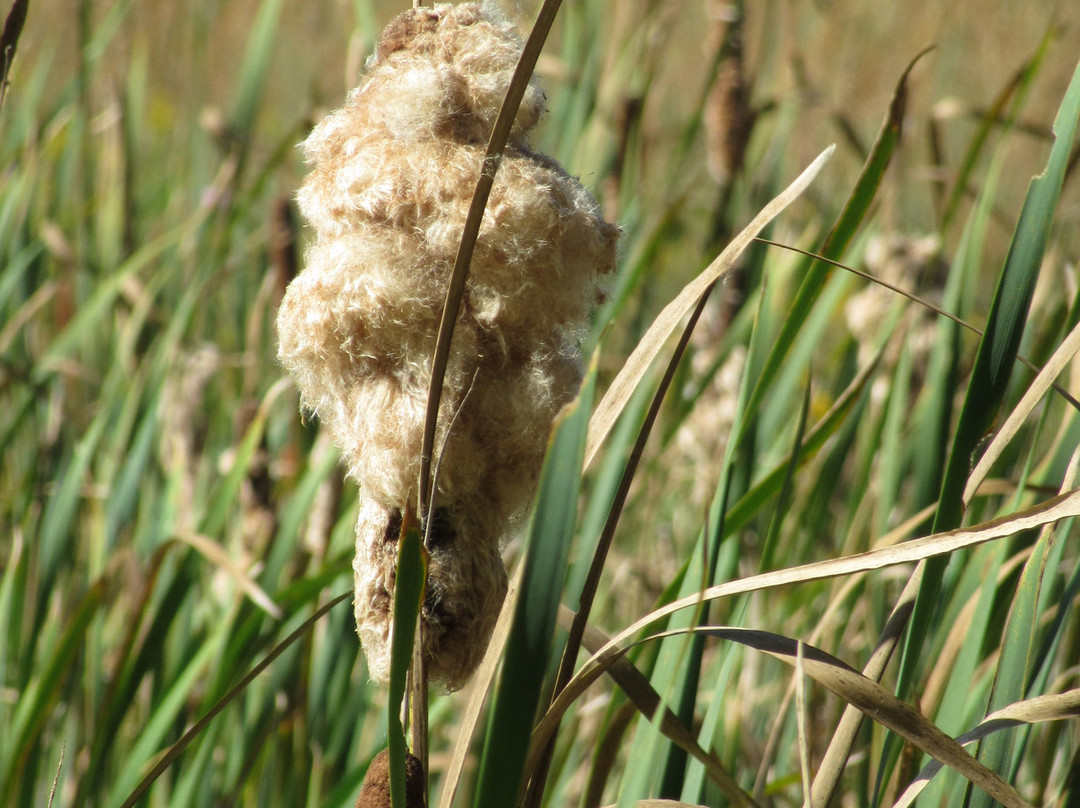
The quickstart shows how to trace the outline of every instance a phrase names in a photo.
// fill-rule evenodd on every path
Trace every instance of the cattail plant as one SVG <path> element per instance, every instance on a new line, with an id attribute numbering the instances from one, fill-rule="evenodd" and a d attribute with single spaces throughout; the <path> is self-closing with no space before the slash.
<path id="1" fill-rule="evenodd" d="M 302 148 L 313 169 L 299 193 L 300 209 L 315 231 L 305 270 L 289 285 L 278 315 L 281 360 L 300 388 L 303 403 L 331 433 L 360 492 L 355 561 L 355 617 L 373 679 L 386 681 L 398 538 L 406 510 L 418 511 L 420 456 L 433 353 L 445 291 L 492 128 L 522 48 L 512 26 L 478 4 L 411 9 L 392 20 L 381 35 L 365 80 L 340 109 L 318 124 Z M 582 373 L 577 343 L 588 313 L 602 297 L 602 281 L 614 269 L 617 229 L 604 221 L 592 196 L 554 161 L 529 149 L 526 138 L 544 112 L 544 95 L 534 81 L 524 96 L 493 188 L 475 249 L 444 381 L 434 455 L 438 460 L 428 536 L 429 572 L 422 614 L 425 659 L 429 680 L 451 690 L 462 686 L 483 654 L 508 583 L 499 551 L 529 510 L 552 418 L 575 392 Z"/>

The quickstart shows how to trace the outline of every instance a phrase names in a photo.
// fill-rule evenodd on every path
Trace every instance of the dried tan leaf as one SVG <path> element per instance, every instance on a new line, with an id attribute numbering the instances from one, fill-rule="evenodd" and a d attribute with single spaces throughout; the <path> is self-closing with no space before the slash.
<path id="1" fill-rule="evenodd" d="M 760 650 L 791 665 L 801 665 L 806 674 L 875 721 L 900 735 L 936 760 L 954 769 L 1007 808 L 1030 808 L 1029 804 L 999 775 L 981 764 L 958 743 L 910 705 L 902 701 L 876 682 L 855 671 L 839 660 L 811 646 L 769 632 L 731 628 L 708 628 L 693 630 L 731 640 Z"/>
<path id="2" fill-rule="evenodd" d="M 965 507 L 969 504 L 977 490 L 988 474 L 991 467 L 1015 436 L 1024 422 L 1061 373 L 1080 349 L 1080 324 L 1076 324 L 1045 365 L 1001 427 L 974 468 L 968 479 L 963 496 Z"/>
<path id="3" fill-rule="evenodd" d="M 699 593 L 685 597 L 646 615 L 614 637 L 610 646 L 621 645 L 646 627 L 682 609 L 695 606 L 702 602 L 790 584 L 814 581 L 914 562 L 1003 538 L 1066 518 L 1080 516 L 1080 489 L 1075 489 L 1023 511 L 968 528 L 963 528 L 857 554 L 769 572 L 719 584 Z M 607 649 L 602 649 L 593 659 L 599 659 Z"/>
<path id="4" fill-rule="evenodd" d="M 963 744 L 980 738 L 993 731 L 1011 726 L 1080 717 L 1080 687 L 1058 694 L 1046 694 L 1009 705 L 988 715 L 977 729 L 958 739 Z"/>
<path id="5" fill-rule="evenodd" d="M 283 616 L 281 610 L 267 593 L 255 581 L 249 574 L 250 566 L 244 567 L 236 563 L 218 542 L 204 535 L 191 532 L 183 532 L 176 536 L 179 541 L 190 546 L 203 556 L 212 564 L 223 571 L 235 582 L 237 586 L 253 603 L 279 621 Z"/>
<path id="6" fill-rule="evenodd" d="M 989 715 L 975 728 L 957 737 L 957 742 L 964 745 L 978 741 L 994 732 L 1024 724 L 1031 724 L 1080 717 L 1080 689 L 1073 689 L 1060 694 L 1043 695 L 1009 705 Z M 921 770 L 916 778 L 895 803 L 893 808 L 905 808 L 911 805 L 942 766 L 937 760 L 932 760 Z"/>
<path id="7" fill-rule="evenodd" d="M 817 808 L 824 808 L 831 800 L 840 777 L 849 757 L 862 717 L 856 709 L 849 707 L 844 713 L 834 733 L 815 778 L 811 802 Z M 921 586 L 925 560 L 920 562 L 894 607 L 886 624 L 887 628 L 870 658 L 863 668 L 863 675 L 875 680 L 880 679 L 900 637 L 906 618 L 902 616 L 913 608 L 917 592 Z M 1065 492 L 1072 487 L 1074 477 L 1071 470 L 1060 489 Z M 1070 468 L 1075 466 L 1076 456 Z"/>
<path id="8" fill-rule="evenodd" d="M 613 665 L 640 631 L 675 612 L 704 602 L 788 584 L 805 582 L 858 573 L 923 559 L 1013 535 L 1018 532 L 1051 523 L 1062 519 L 1080 515 L 1080 489 L 1075 489 L 1024 511 L 983 524 L 914 540 L 895 547 L 886 547 L 855 555 L 762 574 L 721 584 L 674 602 L 643 617 L 617 635 L 593 654 L 554 701 L 549 710 L 551 716 L 561 716 L 592 683 Z"/>
<path id="9" fill-rule="evenodd" d="M 838 659 L 817 648 L 771 632 L 731 627 L 701 627 L 658 633 L 637 642 L 647 642 L 687 632 L 700 633 L 736 642 L 763 652 L 792 665 L 800 661 L 806 674 L 875 721 L 900 735 L 936 760 L 956 770 L 1007 808 L 1031 808 L 1014 789 L 997 774 L 981 764 L 958 743 L 908 704 L 900 700 L 879 684 L 857 672 Z M 594 665 L 591 661 L 581 673 L 584 680 L 593 681 L 600 671 L 609 669 L 634 643 L 614 646 L 612 640 L 602 659 Z M 579 687 L 577 676 L 552 706 L 552 711 L 566 708 L 560 703 L 570 691 Z M 1074 704 L 1064 701 L 1042 707 L 1044 711 L 1074 709 Z"/>
<path id="10" fill-rule="evenodd" d="M 854 733 L 842 719 L 824 756 L 818 766 L 814 781 L 815 787 L 821 788 L 834 778 L 837 782 L 846 764 L 847 753 L 841 755 L 838 750 L 849 747 L 844 737 L 849 733 L 854 737 Z M 807 641 L 814 645 L 846 606 L 852 590 L 860 584 L 866 573 L 858 573 L 846 577 L 836 589 Z M 794 686 L 790 685 L 778 710 L 766 746 L 766 751 L 762 754 L 753 792 L 754 796 L 760 798 L 764 791 L 766 780 L 781 733 L 784 722 L 783 718 L 794 695 Z M 874 543 L 875 548 L 893 545 L 905 539 L 914 528 L 926 521 L 936 509 L 937 505 L 933 503 L 906 520 Z M 811 804 L 816 804 L 811 790 Z M 861 713 L 855 712 L 861 720 Z M 832 752 L 836 744 L 837 751 Z"/>
<path id="11" fill-rule="evenodd" d="M 796 708 L 797 738 L 800 767 L 800 772 L 803 788 L 803 802 L 804 808 L 811 808 L 810 802 L 812 785 L 811 774 L 810 753 L 807 724 L 807 712 L 805 695 L 806 691 L 806 668 L 804 662 L 804 644 L 800 642 L 797 646 L 797 651 L 794 664 L 795 669 L 794 680 L 794 685 Z"/>
<path id="12" fill-rule="evenodd" d="M 661 311 L 629 357 L 605 394 L 592 417 L 586 442 L 585 467 L 589 466 L 643 376 L 679 322 L 694 305 L 708 287 L 726 274 L 739 256 L 764 227 L 803 192 L 833 153 L 835 146 L 831 146 L 825 150 L 779 195 L 763 208 L 744 230 L 737 235 L 713 262 L 693 280 Z"/>
<path id="13" fill-rule="evenodd" d="M 622 631 L 593 653 L 551 705 L 546 721 L 565 713 L 581 694 L 624 654 L 635 636 L 652 624 L 682 609 L 697 606 L 703 602 L 795 583 L 801 583 L 852 574 L 920 560 L 1013 535 L 1018 532 L 1080 515 L 1080 488 L 1021 512 L 970 528 L 961 529 L 910 541 L 895 547 L 886 547 L 851 556 L 774 571 L 720 584 L 676 601 L 646 615 Z"/>

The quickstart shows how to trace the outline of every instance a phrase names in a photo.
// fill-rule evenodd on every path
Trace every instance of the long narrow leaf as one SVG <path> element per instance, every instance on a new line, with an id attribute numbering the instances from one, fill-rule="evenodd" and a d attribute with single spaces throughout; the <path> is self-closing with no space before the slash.
<path id="1" fill-rule="evenodd" d="M 610 663 L 613 656 L 644 629 L 680 610 L 697 607 L 706 602 L 741 594 L 868 571 L 916 561 L 997 540 L 1056 521 L 1080 515 L 1080 489 L 1075 489 L 1026 511 L 991 521 L 982 525 L 917 539 L 838 559 L 816 562 L 796 567 L 764 573 L 716 585 L 692 596 L 677 600 L 644 616 L 612 637 L 609 643 L 594 653 L 553 703 L 549 711 L 556 714 L 567 710 L 586 687 L 598 678 L 601 666 Z"/>
<path id="2" fill-rule="evenodd" d="M 837 260 L 841 258 L 868 212 L 896 148 L 899 144 L 907 100 L 907 80 L 915 64 L 928 51 L 924 50 L 909 63 L 897 84 L 887 114 L 858 180 L 820 251 L 827 258 Z M 786 317 L 746 407 L 746 412 L 752 416 L 757 410 L 830 274 L 828 265 L 813 264 L 807 273 Z"/>
<path id="3" fill-rule="evenodd" d="M 406 808 L 406 741 L 401 720 L 402 705 L 405 697 L 408 674 L 413 657 L 413 649 L 418 617 L 426 586 L 427 558 L 419 527 L 407 509 L 400 533 L 396 570 L 391 639 L 391 665 L 388 689 L 387 714 L 387 733 L 389 756 L 391 804 L 393 808 Z"/>
<path id="4" fill-rule="evenodd" d="M 1055 122 L 1056 140 L 1044 172 L 1031 182 L 1004 265 L 978 352 L 947 465 L 934 526 L 935 532 L 958 527 L 963 517 L 963 496 L 973 453 L 997 416 L 1019 348 L 1031 299 L 1052 225 L 1080 115 L 1080 68 L 1078 64 Z M 944 566 L 943 559 L 928 562 L 919 588 L 901 661 L 897 691 L 902 695 L 912 687 L 933 612 L 937 608 Z M 999 758 L 990 767 L 1001 772 L 1003 751 L 993 753 Z M 981 797 L 976 797 L 976 805 L 987 805 Z M 1002 750 L 996 738 L 993 747 Z"/>
<path id="5" fill-rule="evenodd" d="M 1015 727 L 1051 721 L 1074 719 L 1080 716 L 1080 688 L 1058 694 L 1048 694 L 1009 705 L 987 716 L 978 726 L 956 738 L 961 745 L 967 745 L 1003 730 Z M 925 765 L 916 778 L 896 802 L 893 808 L 906 808 L 912 804 L 943 766 L 939 760 L 932 760 Z"/>
<path id="6" fill-rule="evenodd" d="M 660 312 L 625 363 L 599 404 L 590 424 L 585 459 L 586 467 L 590 464 L 638 384 L 670 335 L 682 319 L 698 301 L 706 289 L 724 277 L 736 260 L 765 226 L 797 198 L 809 185 L 836 149 L 833 145 L 824 151 L 779 195 L 763 208 L 707 268 L 692 281 Z"/>
<path id="7" fill-rule="evenodd" d="M 566 573 L 566 560 L 575 522 L 585 437 L 595 384 L 595 368 L 591 370 L 579 397 L 566 407 L 556 420 L 552 440 L 541 473 L 534 518 L 523 562 L 524 572 L 498 691 L 494 694 L 490 724 L 478 772 L 474 806 L 512 806 L 521 787 L 529 741 L 551 650 L 551 643 Z"/>

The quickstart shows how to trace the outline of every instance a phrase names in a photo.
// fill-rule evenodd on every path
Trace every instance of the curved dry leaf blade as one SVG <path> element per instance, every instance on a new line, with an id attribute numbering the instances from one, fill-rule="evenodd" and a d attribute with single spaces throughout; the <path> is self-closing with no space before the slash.
<path id="1" fill-rule="evenodd" d="M 1032 411 L 1060 374 L 1080 349 L 1080 324 L 1076 324 L 1045 365 L 1003 424 L 969 476 L 963 495 L 965 507 L 969 504 L 975 493 L 988 474 L 992 465 L 1001 455 Z"/>
<path id="2" fill-rule="evenodd" d="M 738 234 L 713 262 L 693 280 L 661 311 L 628 359 L 599 404 L 590 422 L 585 455 L 585 468 L 589 466 L 633 392 L 666 341 L 680 321 L 695 304 L 707 288 L 724 276 L 740 255 L 766 225 L 799 196 L 816 176 L 836 148 L 831 146 L 825 150 L 779 195 L 763 208 L 744 230 Z"/>
<path id="3" fill-rule="evenodd" d="M 957 742 L 963 745 L 975 742 L 997 731 L 1021 725 L 1068 719 L 1080 716 L 1080 689 L 1073 689 L 1064 693 L 1039 696 L 1010 705 L 989 715 L 975 728 L 957 737 Z M 943 766 L 938 760 L 932 760 L 921 770 L 916 778 L 895 803 L 893 808 L 906 808 L 911 805 Z"/>
<path id="4" fill-rule="evenodd" d="M 1031 311 L 1031 304 L 1047 247 L 1067 169 L 1071 147 L 1080 121 L 1080 68 L 1078 64 L 1054 123 L 1055 140 L 1045 169 L 1030 182 L 990 306 L 984 337 L 980 340 L 960 415 L 957 421 L 939 496 L 939 508 L 933 528 L 948 529 L 960 526 L 964 511 L 964 495 L 970 474 L 971 460 L 986 434 L 998 420 Z M 908 623 L 897 679 L 897 691 L 904 695 L 911 691 L 928 636 L 932 631 L 945 572 L 943 562 L 929 561 Z M 1022 695 L 1021 675 L 1015 665 L 1006 664 L 998 669 L 993 691 L 996 698 L 1005 693 L 1005 702 Z M 980 751 L 980 759 L 1000 772 L 1008 770 L 1006 745 L 994 739 Z M 967 803 L 974 808 L 989 808 L 989 801 L 977 793 Z M 1008 641 L 1004 648 L 1019 648 Z"/>
<path id="5" fill-rule="evenodd" d="M 731 640 L 767 653 L 791 665 L 800 665 L 807 675 L 878 723 L 892 730 L 940 762 L 956 770 L 996 800 L 1009 808 L 1024 808 L 1028 805 L 1012 787 L 995 772 L 983 766 L 964 750 L 962 746 L 911 706 L 897 698 L 889 691 L 825 652 L 792 639 L 761 631 L 742 629 L 724 629 L 703 628 L 694 631 Z"/>
<path id="6" fill-rule="evenodd" d="M 844 769 L 863 715 L 850 706 L 843 714 L 817 767 L 810 793 L 810 804 L 817 807 L 829 801 L 820 797 L 826 787 L 832 790 Z M 826 628 L 846 606 L 855 587 L 861 584 L 867 573 L 858 573 L 846 577 L 842 585 L 836 588 L 808 641 L 813 644 L 819 641 Z M 753 793 L 759 795 L 763 792 L 765 781 L 773 760 L 773 753 L 779 740 L 783 718 L 794 695 L 792 685 L 787 691 L 774 719 L 768 750 L 761 759 Z M 935 510 L 936 503 L 928 506 L 893 529 L 874 543 L 875 547 L 890 546 L 903 540 Z M 863 674 L 871 678 L 877 678 L 872 670 L 863 669 Z"/>
<path id="7" fill-rule="evenodd" d="M 550 713 L 560 715 L 626 651 L 626 644 L 643 629 L 681 609 L 696 606 L 702 602 L 794 583 L 801 583 L 869 571 L 899 564 L 912 562 L 1010 536 L 1019 532 L 1080 514 L 1080 489 L 1076 489 L 1021 512 L 979 525 L 910 541 L 896 547 L 884 547 L 860 554 L 766 573 L 717 585 L 701 593 L 674 602 L 643 617 L 617 635 L 603 647 L 594 652 L 551 706 Z"/>
<path id="8" fill-rule="evenodd" d="M 988 731 L 995 731 L 1006 726 L 1000 722 L 1009 722 L 1009 726 L 1038 723 L 1069 718 L 1080 717 L 1080 687 L 1058 694 L 1043 695 L 1012 704 L 988 715 L 977 729 L 957 739 L 962 743 L 967 743 L 982 737 L 989 732 L 978 732 L 981 728 L 993 725 Z"/>
<path id="9" fill-rule="evenodd" d="M 269 595 L 251 576 L 248 569 L 244 569 L 232 559 L 224 547 L 218 542 L 202 534 L 190 532 L 177 534 L 178 541 L 191 547 L 213 565 L 227 574 L 241 591 L 258 607 L 277 620 L 283 619 L 282 611 Z"/>
<path id="10" fill-rule="evenodd" d="M 1066 518 L 1080 516 L 1080 488 L 1046 501 L 1024 511 L 974 526 L 932 535 L 895 546 L 885 547 L 849 556 L 782 569 L 716 585 L 700 593 L 677 600 L 643 617 L 614 637 L 609 645 L 613 647 L 620 645 L 648 626 L 682 609 L 696 606 L 703 602 L 785 585 L 808 582 L 858 573 L 919 561 L 1003 538 Z M 592 662 L 600 657 L 609 649 L 605 648 L 593 656 Z"/>
<path id="11" fill-rule="evenodd" d="M 956 770 L 1007 808 L 1031 808 L 999 775 L 980 764 L 954 740 L 914 709 L 877 683 L 859 673 L 842 661 L 820 649 L 774 633 L 757 630 L 727 627 L 701 627 L 658 633 L 624 646 L 614 640 L 604 645 L 587 665 L 559 696 L 538 727 L 534 742 L 544 742 L 541 734 L 549 730 L 549 716 L 553 713 L 561 715 L 586 688 L 604 672 L 611 670 L 632 646 L 690 631 L 732 641 L 768 654 L 794 666 L 798 661 L 806 674 L 875 721 L 892 730 L 935 759 Z M 1072 709 L 1071 703 L 1063 701 L 1054 706 L 1058 709 Z M 1045 705 L 1046 712 L 1054 708 Z"/>
<path id="12" fill-rule="evenodd" d="M 808 738 L 806 699 L 806 671 L 803 658 L 804 650 L 807 646 L 800 642 L 797 646 L 797 653 L 794 664 L 795 668 L 794 686 L 796 710 L 797 740 L 800 768 L 804 798 L 804 807 L 811 808 L 806 803 L 812 790 L 810 754 L 810 748 Z"/>

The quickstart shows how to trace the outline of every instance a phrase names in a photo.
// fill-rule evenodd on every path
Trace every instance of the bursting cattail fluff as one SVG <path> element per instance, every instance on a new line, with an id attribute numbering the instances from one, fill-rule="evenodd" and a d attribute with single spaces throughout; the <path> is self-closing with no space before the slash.
<path id="1" fill-rule="evenodd" d="M 312 169 L 298 195 L 300 209 L 315 232 L 305 268 L 289 286 L 278 316 L 281 361 L 296 380 L 304 404 L 330 432 L 361 491 L 355 557 L 355 616 L 371 674 L 378 682 L 387 679 L 397 540 L 405 507 L 415 510 L 429 377 L 443 300 L 491 130 L 522 48 L 511 26 L 478 4 L 411 9 L 392 20 L 381 35 L 364 83 L 350 94 L 345 106 L 318 124 L 302 147 Z M 576 342 L 592 307 L 601 299 L 601 281 L 614 267 L 617 229 L 604 221 L 592 196 L 554 161 L 530 150 L 525 139 L 543 112 L 544 95 L 534 82 L 524 96 L 485 211 L 453 340 L 439 414 L 434 457 L 440 461 L 433 498 L 428 587 L 422 611 L 429 678 L 449 690 L 461 687 L 483 655 L 508 583 L 500 554 L 502 542 L 528 512 L 553 416 L 575 394 L 582 372 Z"/>

